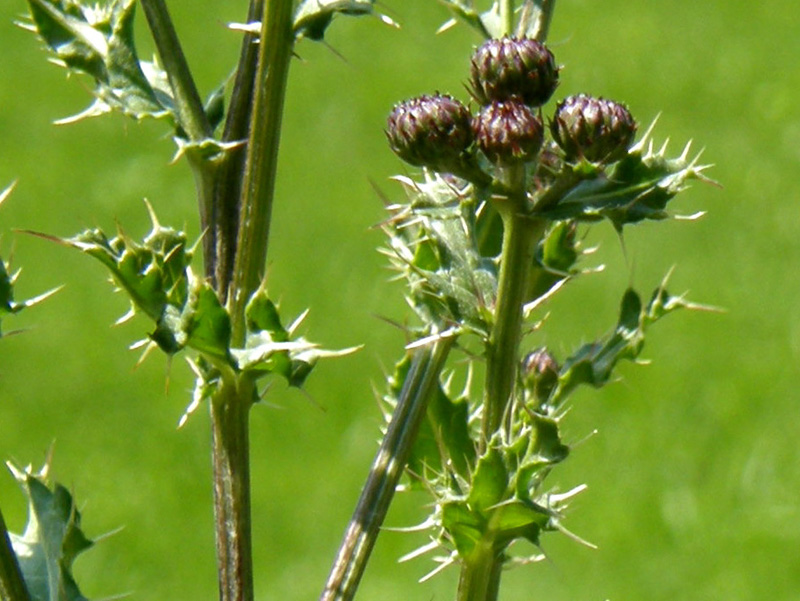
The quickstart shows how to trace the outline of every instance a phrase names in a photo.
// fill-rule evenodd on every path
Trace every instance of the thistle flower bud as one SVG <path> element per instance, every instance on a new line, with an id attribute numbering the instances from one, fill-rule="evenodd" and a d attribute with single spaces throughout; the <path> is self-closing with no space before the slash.
<path id="1" fill-rule="evenodd" d="M 558 68 L 551 52 L 541 43 L 533 39 L 506 37 L 487 41 L 474 52 L 471 63 L 471 88 L 476 99 L 484 106 L 493 101 L 503 101 L 515 98 L 527 105 L 534 107 L 542 106 L 550 98 L 558 84 Z"/>
<path id="2" fill-rule="evenodd" d="M 538 403 L 545 403 L 556 386 L 558 382 L 559 372 L 559 367 L 557 362 L 546 348 L 542 347 L 530 353 L 524 358 L 522 371 L 524 382 L 527 388 L 532 391 L 534 397 Z"/>
<path id="3" fill-rule="evenodd" d="M 568 160 L 577 160 L 584 159 L 592 162 L 612 163 L 624 157 L 635 136 L 637 125 L 627 108 L 621 104 L 605 99 L 580 94 L 566 98 L 557 107 L 554 118 L 550 124 L 551 133 L 557 144 L 563 149 Z"/>
<path id="4" fill-rule="evenodd" d="M 469 149 L 474 139 L 471 127 L 471 116 L 467 108 L 457 100 L 447 95 L 436 94 L 432 96 L 426 95 L 399 103 L 393 109 L 388 118 L 386 133 L 391 148 L 401 159 L 414 166 L 428 167 L 436 171 L 445 172 L 458 172 L 465 152 Z"/>
<path id="5" fill-rule="evenodd" d="M 507 164 L 530 161 L 536 157 L 543 143 L 543 124 L 534 111 L 527 106 L 515 101 L 495 102 L 482 108 L 480 113 L 473 121 L 473 128 L 478 146 L 491 162 L 501 164 Z"/>

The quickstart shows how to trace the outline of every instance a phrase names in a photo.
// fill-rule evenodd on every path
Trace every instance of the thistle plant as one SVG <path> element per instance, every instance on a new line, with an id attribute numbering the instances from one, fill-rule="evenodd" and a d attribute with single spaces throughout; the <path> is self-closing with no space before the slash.
<path id="1" fill-rule="evenodd" d="M 381 445 L 320 597 L 322 601 L 352 600 L 401 477 L 431 495 L 431 514 L 418 529 L 426 532 L 427 542 L 407 559 L 433 552 L 437 564 L 427 578 L 452 565 L 459 568 L 458 601 L 498 600 L 502 570 L 510 564 L 536 562 L 544 533 L 560 532 L 581 542 L 565 525 L 565 507 L 583 485 L 561 494 L 550 485 L 550 473 L 570 455 L 561 428 L 572 394 L 581 384 L 598 388 L 609 382 L 619 361 L 638 358 L 649 326 L 679 308 L 702 308 L 667 291 L 667 278 L 646 298 L 633 289 L 623 290 L 617 322 L 608 333 L 560 358 L 545 343 L 547 302 L 590 271 L 581 242 L 587 229 L 608 220 L 622 237 L 627 226 L 669 217 L 668 203 L 705 169 L 686 149 L 674 159 L 653 143 L 652 126 L 642 133 L 627 106 L 583 93 L 554 103 L 562 73 L 546 42 L 554 1 L 498 1 L 481 13 L 472 2 L 447 0 L 453 23 L 467 24 L 485 38 L 464 66 L 470 99 L 437 92 L 399 102 L 389 113 L 385 130 L 389 148 L 409 166 L 407 174 L 395 177 L 405 198 L 388 204 L 383 252 L 406 287 L 406 298 L 416 318 L 382 399 L 388 418 Z M 243 34 L 239 63 L 231 80 L 201 99 L 163 0 L 140 2 L 159 55 L 158 60 L 140 60 L 134 41 L 135 0 L 112 0 L 96 6 L 76 0 L 27 0 L 30 13 L 22 25 L 36 33 L 59 65 L 88 77 L 94 98 L 89 108 L 68 122 L 115 111 L 137 120 L 163 120 L 195 178 L 201 238 L 191 241 L 183 231 L 160 223 L 155 207 L 146 203 L 152 227 L 142 241 L 129 237 L 121 224 L 114 235 L 95 228 L 66 238 L 49 233 L 34 234 L 98 259 L 130 301 L 131 309 L 153 323 L 137 349 L 185 356 L 197 380 L 181 425 L 204 403 L 210 412 L 216 541 L 220 600 L 247 601 L 253 598 L 248 415 L 274 377 L 301 388 L 318 362 L 356 349 L 324 350 L 299 333 L 305 312 L 288 321 L 268 291 L 266 269 L 281 123 L 288 72 L 297 43 L 322 40 L 335 17 L 376 15 L 373 0 L 251 0 L 245 22 L 232 26 Z M 31 502 L 27 532 L 9 536 L 0 520 L 3 599 L 83 599 L 69 569 L 76 554 L 92 545 L 79 529 L 80 517 L 65 489 L 46 485 L 46 473 L 9 466 Z M 4 312 L 22 308 L 5 291 Z M 518 550 L 526 540 L 538 550 L 532 555 Z M 4 291 L 13 283 L 3 262 Z"/>

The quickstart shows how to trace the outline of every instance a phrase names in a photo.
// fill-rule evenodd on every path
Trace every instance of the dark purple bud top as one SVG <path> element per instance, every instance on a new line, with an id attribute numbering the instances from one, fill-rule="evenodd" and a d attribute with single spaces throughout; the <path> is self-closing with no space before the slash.
<path id="1" fill-rule="evenodd" d="M 515 98 L 529 106 L 536 107 L 544 105 L 552 95 L 558 84 L 558 68 L 551 52 L 541 43 L 533 39 L 506 37 L 487 41 L 474 52 L 471 63 L 471 85 L 474 96 L 483 106 L 495 101 L 503 101 Z"/>
<path id="2" fill-rule="evenodd" d="M 533 393 L 535 399 L 540 403 L 546 402 L 552 392 L 555 388 L 558 382 L 559 372 L 559 367 L 557 362 L 546 348 L 540 348 L 526 355 L 523 361 L 523 369 L 522 371 L 525 384 Z"/>
<path id="3" fill-rule="evenodd" d="M 624 105 L 606 99 L 587 96 L 582 94 L 568 97 L 559 104 L 550 126 L 552 137 L 563 150 L 567 159 L 573 161 L 582 159 L 595 163 L 611 163 L 623 158 L 634 139 L 637 125 L 633 117 Z"/>
<path id="4" fill-rule="evenodd" d="M 423 96 L 402 102 L 396 105 L 388 117 L 386 133 L 391 149 L 402 159 L 411 165 L 428 167 L 436 171 L 447 172 L 457 171 L 462 162 L 463 156 L 474 140 L 471 124 L 471 116 L 467 108 L 457 100 L 447 95 L 436 94 L 432 96 Z"/>
<path id="5" fill-rule="evenodd" d="M 495 102 L 482 108 L 480 113 L 473 121 L 473 127 L 478 146 L 492 163 L 506 164 L 529 161 L 535 159 L 543 143 L 543 123 L 530 107 L 515 101 Z"/>

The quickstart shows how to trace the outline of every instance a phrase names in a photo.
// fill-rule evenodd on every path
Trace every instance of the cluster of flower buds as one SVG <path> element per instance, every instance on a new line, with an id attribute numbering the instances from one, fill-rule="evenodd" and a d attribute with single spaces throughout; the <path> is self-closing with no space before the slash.
<path id="1" fill-rule="evenodd" d="M 475 50 L 471 60 L 470 91 L 481 107 L 473 117 L 464 105 L 450 96 L 439 94 L 412 99 L 396 105 L 390 115 L 386 132 L 391 148 L 404 160 L 412 165 L 426 167 L 438 172 L 451 173 L 475 181 L 478 149 L 494 165 L 505 166 L 536 161 L 546 139 L 539 108 L 550 99 L 558 85 L 559 71 L 552 53 L 542 43 L 530 38 L 505 37 L 488 41 Z M 636 123 L 624 105 L 600 98 L 577 94 L 559 103 L 549 126 L 550 135 L 566 161 L 573 163 L 585 161 L 607 165 L 624 157 L 636 132 Z"/>

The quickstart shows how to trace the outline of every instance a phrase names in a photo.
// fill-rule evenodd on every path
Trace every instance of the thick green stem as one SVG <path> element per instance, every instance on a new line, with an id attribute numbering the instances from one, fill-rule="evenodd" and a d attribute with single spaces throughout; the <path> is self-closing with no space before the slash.
<path id="1" fill-rule="evenodd" d="M 476 546 L 468 558 L 463 561 L 457 592 L 456 601 L 494 601 L 498 599 L 500 580 L 503 565 L 502 556 L 498 556 L 495 546 L 490 541 L 482 540 Z"/>
<path id="2" fill-rule="evenodd" d="M 487 443 L 503 424 L 514 389 L 519 361 L 519 347 L 521 336 L 523 309 L 527 297 L 529 277 L 534 261 L 534 253 L 546 227 L 545 220 L 530 215 L 526 209 L 527 200 L 523 190 L 518 186 L 522 183 L 518 171 L 511 173 L 506 184 L 514 191 L 507 198 L 497 200 L 504 227 L 497 300 L 494 311 L 494 321 L 486 351 L 487 355 L 484 409 L 482 425 L 482 444 Z"/>
<path id="3" fill-rule="evenodd" d="M 507 192 L 504 198 L 494 200 L 503 221 L 503 239 L 497 297 L 493 314 L 493 325 L 486 348 L 486 374 L 483 410 L 481 448 L 485 449 L 486 445 L 497 432 L 509 432 L 510 404 L 513 397 L 520 362 L 519 351 L 523 321 L 523 308 L 527 298 L 530 274 L 533 269 L 535 251 L 546 229 L 546 221 L 531 214 L 526 191 L 525 170 L 520 165 L 497 169 L 498 182 Z M 498 550 L 490 530 L 467 557 L 463 558 L 457 597 L 457 601 L 497 601 L 503 561 L 502 550 Z"/>
<path id="4" fill-rule="evenodd" d="M 217 558 L 218 558 L 219 601 L 253 601 L 253 578 L 249 463 L 249 411 L 254 395 L 254 385 L 239 378 L 230 378 L 224 382 L 219 392 L 211 401 L 212 446 Z"/>
<path id="5" fill-rule="evenodd" d="M 215 232 L 224 236 L 234 231 L 237 238 L 234 246 L 229 239 L 216 240 L 235 250 L 233 270 L 225 272 L 222 282 L 230 278 L 227 303 L 232 322 L 232 346 L 243 347 L 246 333 L 245 307 L 250 297 L 262 281 L 266 259 L 285 91 L 294 39 L 292 29 L 293 2 L 289 0 L 267 0 L 257 17 L 262 23 L 254 83 L 250 92 L 246 81 L 241 82 L 241 99 L 237 101 L 238 121 L 225 127 L 229 135 L 236 135 L 249 128 L 244 169 L 240 188 L 242 200 L 238 204 L 238 229 L 222 225 Z M 216 533 L 221 601 L 253 601 L 253 579 L 250 504 L 248 413 L 256 394 L 254 382 L 231 374 L 211 401 Z M 224 208 L 217 207 L 217 219 L 230 218 L 236 211 L 229 203 Z M 243 50 L 241 62 L 252 60 L 252 54 Z M 251 6 L 251 14 L 259 5 L 254 2 Z"/>
<path id="6" fill-rule="evenodd" d="M 233 345 L 242 345 L 244 338 L 244 309 L 251 295 L 259 286 L 264 276 L 275 184 L 282 116 L 289 66 L 293 50 L 294 35 L 292 29 L 293 2 L 289 0 L 268 0 L 265 5 L 262 20 L 252 118 L 248 140 L 233 278 L 228 297 L 228 303 L 233 321 Z"/>
<path id="7" fill-rule="evenodd" d="M 432 347 L 422 348 L 416 351 L 385 435 L 373 462 L 367 481 L 363 488 L 355 511 L 348 525 L 324 589 L 319 601 L 350 601 L 354 596 L 403 471 L 407 462 L 420 425 L 426 413 L 429 398 L 436 385 L 455 338 L 438 340 Z"/>
<path id="8" fill-rule="evenodd" d="M 30 597 L 26 586 L 15 554 L 13 550 L 6 526 L 1 511 L 0 514 L 0 601 L 30 601 Z"/>

